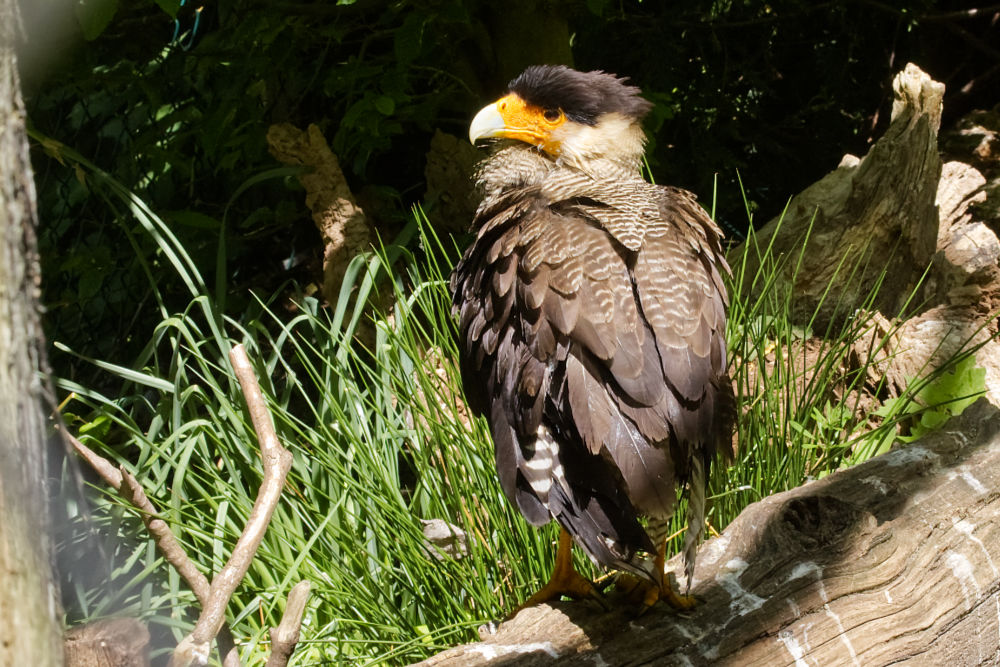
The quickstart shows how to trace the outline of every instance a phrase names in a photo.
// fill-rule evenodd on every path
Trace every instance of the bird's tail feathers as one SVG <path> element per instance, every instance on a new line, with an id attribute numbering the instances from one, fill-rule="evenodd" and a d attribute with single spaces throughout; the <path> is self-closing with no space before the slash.
<path id="1" fill-rule="evenodd" d="M 672 517 L 672 515 L 663 515 L 659 516 L 653 516 L 649 517 L 646 527 L 646 531 L 649 536 L 652 543 L 657 547 L 663 543 L 668 536 Z"/>
<path id="2" fill-rule="evenodd" d="M 638 555 L 642 551 L 649 551 L 652 547 L 636 516 L 608 516 L 607 505 L 593 498 L 584 505 L 571 501 L 571 494 L 560 484 L 554 484 L 549 493 L 549 510 L 555 518 L 575 539 L 581 548 L 599 565 L 629 572 L 637 576 L 655 581 L 651 563 Z"/>
<path id="3" fill-rule="evenodd" d="M 683 549 L 683 558 L 688 592 L 691 586 L 695 565 L 697 551 L 703 531 L 705 520 L 707 477 L 706 465 L 702 457 L 696 455 L 692 458 L 690 479 L 688 485 L 688 504 L 686 516 L 688 527 L 685 537 Z"/>

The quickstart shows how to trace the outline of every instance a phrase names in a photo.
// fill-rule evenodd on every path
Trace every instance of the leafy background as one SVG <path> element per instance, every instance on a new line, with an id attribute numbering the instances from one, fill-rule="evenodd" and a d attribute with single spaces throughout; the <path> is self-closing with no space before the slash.
<path id="1" fill-rule="evenodd" d="M 472 0 L 357 1 L 24 0 L 26 35 L 21 58 L 38 186 L 47 331 L 70 425 L 93 446 L 136 472 L 210 575 L 227 555 L 256 489 L 256 457 L 224 355 L 230 343 L 244 340 L 259 361 L 283 436 L 297 449 L 292 501 L 279 515 L 231 618 L 252 662 L 294 573 L 321 582 L 300 661 L 404 661 L 464 637 L 529 591 L 548 566 L 547 533 L 527 530 L 502 502 L 489 467 L 489 447 L 477 422 L 462 429 L 444 280 L 463 240 L 438 235 L 412 207 L 425 199 L 425 155 L 436 130 L 464 137 L 470 117 L 528 63 L 559 62 L 628 75 L 656 105 L 648 120 L 650 171 L 657 181 L 694 189 L 736 240 L 781 211 L 787 197 L 832 169 L 844 152 L 863 153 L 888 122 L 891 75 L 911 59 L 947 86 L 944 125 L 973 107 L 994 105 L 1000 58 L 990 17 L 962 18 L 962 2 L 786 1 L 611 2 L 605 0 L 489 3 Z M 893 440 L 897 420 L 944 396 L 971 395 L 981 383 L 974 370 L 960 365 L 946 390 L 924 389 L 870 418 L 819 390 L 809 400 L 791 399 L 799 370 L 789 358 L 741 424 L 753 479 L 722 471 L 713 524 L 719 528 L 746 503 L 855 459 L 857 425 L 887 424 L 862 450 L 874 454 Z M 150 618 L 164 647 L 188 626 L 193 598 L 159 561 L 135 517 L 110 496 L 75 494 L 68 470 L 64 560 L 93 564 L 88 573 L 76 567 L 63 593 L 70 621 L 126 611 Z M 308 298 L 308 285 L 319 281 L 321 244 L 294 173 L 269 156 L 264 137 L 271 123 L 318 124 L 341 161 L 352 189 L 382 234 L 383 252 L 358 260 L 338 304 Z M 734 312 L 731 337 L 736 359 L 751 359 L 798 335 L 782 318 L 789 294 Z M 475 537 L 469 558 L 453 562 L 429 558 L 415 519 L 446 518 Z M 376 282 L 400 294 L 394 312 L 367 312 L 377 335 L 366 347 L 351 343 L 361 309 Z M 830 337 L 839 346 L 859 332 L 851 327 Z M 748 370 L 744 390 L 760 392 Z M 923 415 L 916 422 L 930 428 L 937 417 Z"/>
<path id="2" fill-rule="evenodd" d="M 275 167 L 263 137 L 272 122 L 316 123 L 328 138 L 365 210 L 389 236 L 409 219 L 409 208 L 423 198 L 425 155 L 435 129 L 464 137 L 469 117 L 527 63 L 560 61 L 629 75 L 657 105 L 649 120 L 650 162 L 656 180 L 689 188 L 708 201 L 718 175 L 718 219 L 738 237 L 747 225 L 737 172 L 759 222 L 779 213 L 787 197 L 834 167 L 844 152 L 862 153 L 888 120 L 889 78 L 910 59 L 948 86 L 945 123 L 984 100 L 998 77 L 998 53 L 987 44 L 995 31 L 986 20 L 943 19 L 963 3 L 902 2 L 892 7 L 873 2 L 694 2 L 676 6 L 658 3 L 542 2 L 485 3 L 462 0 L 349 3 L 229 0 L 210 2 L 88 0 L 80 3 L 41 0 L 22 3 L 28 26 L 25 74 L 32 123 L 39 133 L 73 148 L 131 188 L 167 220 L 199 266 L 213 266 L 221 233 L 227 251 L 226 282 L 234 310 L 246 303 L 247 288 L 269 291 L 288 278 L 303 280 L 316 270 L 318 241 L 293 177 L 260 182 L 233 198 L 242 185 Z M 132 244 L 112 213 L 73 171 L 37 151 L 49 324 L 54 338 L 90 338 L 86 347 L 96 355 L 133 356 L 138 343 L 129 332 L 148 327 L 152 301 L 139 262 L 156 263 L 155 248 L 140 237 Z M 169 276 L 158 275 L 167 298 L 179 295 Z M 196 5 L 203 6 L 194 35 Z"/>

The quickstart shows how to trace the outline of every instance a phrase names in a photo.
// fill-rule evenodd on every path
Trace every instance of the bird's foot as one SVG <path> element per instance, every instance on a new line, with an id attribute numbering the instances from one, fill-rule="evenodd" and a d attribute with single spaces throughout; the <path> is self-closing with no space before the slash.
<path id="1" fill-rule="evenodd" d="M 510 620 L 523 609 L 558 599 L 564 595 L 574 599 L 591 599 L 599 603 L 606 610 L 610 609 L 604 597 L 593 582 L 579 574 L 572 563 L 572 538 L 565 528 L 561 528 L 554 569 L 549 580 L 542 589 L 537 592 L 507 616 L 505 620 Z"/>
<path id="2" fill-rule="evenodd" d="M 594 583 L 580 574 L 574 569 L 557 570 L 553 572 L 552 578 L 544 586 L 508 615 L 505 620 L 511 619 L 524 609 L 557 600 L 564 596 L 575 600 L 588 599 L 595 601 L 605 610 L 609 609 L 606 599 Z"/>
<path id="3" fill-rule="evenodd" d="M 640 578 L 627 574 L 621 574 L 616 586 L 623 591 L 630 602 L 637 606 L 639 615 L 643 614 L 659 601 L 664 601 L 672 608 L 679 611 L 687 611 L 693 609 L 698 602 L 694 595 L 684 595 L 678 592 L 677 581 L 672 573 L 665 573 L 662 578 L 662 583 L 658 585 L 649 580 Z"/>

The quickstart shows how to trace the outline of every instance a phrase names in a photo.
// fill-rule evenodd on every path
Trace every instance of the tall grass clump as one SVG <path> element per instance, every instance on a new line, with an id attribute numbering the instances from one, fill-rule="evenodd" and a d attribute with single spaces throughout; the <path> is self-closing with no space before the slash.
<path id="1" fill-rule="evenodd" d="M 230 606 L 232 627 L 247 662 L 266 656 L 267 628 L 279 622 L 282 601 L 292 585 L 304 577 L 313 581 L 313 595 L 296 660 L 301 664 L 328 661 L 407 663 L 474 635 L 475 627 L 511 608 L 550 569 L 552 533 L 527 527 L 505 500 L 495 474 L 492 447 L 482 422 L 467 419 L 454 360 L 457 355 L 446 280 L 456 251 L 425 235 L 418 256 L 398 244 L 353 260 L 347 270 L 339 299 L 326 309 L 313 297 L 262 300 L 238 319 L 220 316 L 208 296 L 196 296 L 187 310 L 160 321 L 141 359 L 129 369 L 96 362 L 122 381 L 118 396 L 104 396 L 65 379 L 59 388 L 73 394 L 63 413 L 83 442 L 131 470 L 208 577 L 225 563 L 250 511 L 262 476 L 256 441 L 227 358 L 230 345 L 243 342 L 256 367 L 281 440 L 295 455 L 286 490 L 247 578 Z M 87 619 L 124 612 L 139 615 L 180 639 L 196 617 L 197 601 L 151 546 L 135 513 L 108 491 L 102 491 L 90 519 L 81 515 L 63 548 L 79 552 L 86 538 L 102 535 L 108 583 L 99 583 L 77 569 L 70 569 L 73 614 Z M 449 555 L 424 538 L 423 523 L 441 519 L 465 535 L 464 553 Z M 428 231 L 422 216 L 408 231 Z M 375 299 L 393 304 L 383 313 L 374 308 Z"/>
<path id="2" fill-rule="evenodd" d="M 461 392 L 447 278 L 459 253 L 450 242 L 437 238 L 420 212 L 397 243 L 351 261 L 338 299 L 327 307 L 309 295 L 264 297 L 239 316 L 226 316 L 161 220 L 120 187 L 107 196 L 138 219 L 191 289 L 191 305 L 181 313 L 164 312 L 140 358 L 128 368 L 94 361 L 121 386 L 112 397 L 63 378 L 65 420 L 86 444 L 131 470 L 199 567 L 209 578 L 222 567 L 241 531 L 262 478 L 257 443 L 227 357 L 231 345 L 242 342 L 253 360 L 280 438 L 295 456 L 286 490 L 245 581 L 229 606 L 229 621 L 246 663 L 259 663 L 267 652 L 267 628 L 278 623 L 285 595 L 298 580 L 309 579 L 314 586 L 294 664 L 399 664 L 414 661 L 452 644 L 473 639 L 477 625 L 499 617 L 540 585 L 551 569 L 553 529 L 531 529 L 506 502 L 496 477 L 491 444 L 483 421 L 468 418 Z M 737 261 L 732 294 L 744 294 L 749 280 L 758 285 L 758 297 L 747 303 L 735 297 L 730 317 L 731 368 L 738 392 L 740 446 L 736 466 L 715 470 L 711 524 L 720 530 L 748 503 L 837 468 L 859 451 L 854 439 L 870 419 L 846 398 L 865 380 L 863 371 L 846 378 L 836 361 L 869 324 L 849 319 L 819 337 L 828 348 L 811 363 L 794 351 L 810 332 L 789 322 L 791 292 L 775 278 L 797 257 L 779 257 L 751 237 L 743 248 L 762 258 L 753 274 Z M 73 620 L 127 613 L 145 618 L 157 632 L 163 652 L 190 629 L 199 609 L 192 593 L 156 552 L 135 511 L 97 484 L 86 511 L 71 505 L 61 552 L 68 566 L 67 607 Z M 464 547 L 454 553 L 425 540 L 423 525 L 440 519 L 465 536 Z M 851 276 L 859 266 L 845 262 L 842 276 Z"/>

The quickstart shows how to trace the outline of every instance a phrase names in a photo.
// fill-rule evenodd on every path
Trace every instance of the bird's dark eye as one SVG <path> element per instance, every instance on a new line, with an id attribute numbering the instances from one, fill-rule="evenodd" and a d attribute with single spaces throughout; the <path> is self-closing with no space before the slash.
<path id="1" fill-rule="evenodd" d="M 543 115 L 546 120 L 550 122 L 555 122 L 560 118 L 561 114 L 559 109 L 550 108 L 543 111 Z"/>

